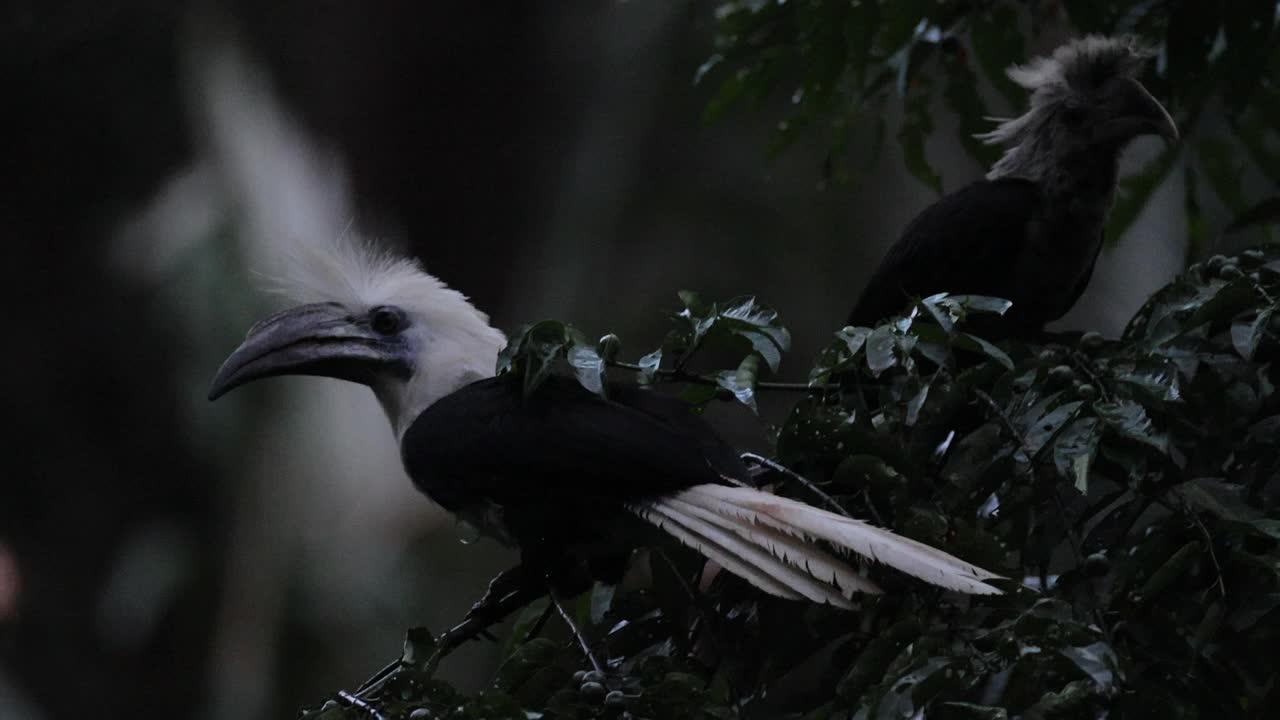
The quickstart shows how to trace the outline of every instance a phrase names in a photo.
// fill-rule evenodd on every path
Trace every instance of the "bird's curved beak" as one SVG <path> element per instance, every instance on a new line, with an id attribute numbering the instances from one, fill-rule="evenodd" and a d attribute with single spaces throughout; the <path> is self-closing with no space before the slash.
<path id="1" fill-rule="evenodd" d="M 1133 79 L 1126 79 L 1123 99 L 1114 119 L 1101 124 L 1099 131 L 1107 138 L 1126 139 L 1142 135 L 1153 134 L 1161 136 L 1168 144 L 1175 144 L 1179 139 L 1179 133 L 1175 123 L 1168 111 L 1141 83 Z"/>
<path id="2" fill-rule="evenodd" d="M 375 378 L 390 373 L 407 377 L 411 371 L 402 341 L 382 336 L 372 330 L 362 318 L 356 318 L 338 303 L 317 303 L 295 307 L 266 318 L 251 328 L 245 340 L 225 361 L 212 382 L 208 399 L 215 400 L 235 388 L 258 379 L 282 375 L 310 375 L 330 377 L 371 385 Z"/>

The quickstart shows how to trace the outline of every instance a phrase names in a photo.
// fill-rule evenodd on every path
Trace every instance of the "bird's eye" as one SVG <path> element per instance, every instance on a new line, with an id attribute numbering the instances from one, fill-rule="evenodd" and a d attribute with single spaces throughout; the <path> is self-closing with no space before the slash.
<path id="1" fill-rule="evenodd" d="M 376 332 L 382 335 L 391 335 L 400 331 L 405 326 L 405 318 L 403 312 L 396 308 L 385 306 L 373 309 L 370 313 L 370 327 Z"/>
<path id="2" fill-rule="evenodd" d="M 1078 125 L 1083 122 L 1085 113 L 1082 105 L 1076 98 L 1069 98 L 1062 104 L 1062 116 L 1065 121 L 1072 125 Z"/>

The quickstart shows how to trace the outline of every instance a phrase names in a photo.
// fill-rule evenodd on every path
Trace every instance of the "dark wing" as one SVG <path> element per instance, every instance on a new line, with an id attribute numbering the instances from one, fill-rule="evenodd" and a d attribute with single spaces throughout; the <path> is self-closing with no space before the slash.
<path id="1" fill-rule="evenodd" d="M 981 180 L 944 197 L 914 218 L 885 256 L 849 317 L 849 325 L 871 326 L 888 316 L 902 311 L 910 298 L 926 297 L 939 292 L 990 295 L 1012 299 L 1016 289 L 1015 265 L 1019 251 L 1025 243 L 1029 224 L 1040 200 L 1036 185 L 1029 180 L 1007 178 L 996 180 Z"/>
<path id="2" fill-rule="evenodd" d="M 1105 230 L 1100 233 L 1088 271 L 1075 283 L 1067 297 L 1065 304 L 1061 307 L 1061 311 L 1054 320 L 1060 318 L 1073 308 L 1089 284 L 1106 239 Z"/>
<path id="3" fill-rule="evenodd" d="M 551 378 L 526 401 L 518 378 L 507 376 L 476 382 L 436 402 L 416 419 L 402 440 L 402 451 L 409 474 L 420 488 L 450 510 L 482 501 L 511 506 L 590 500 L 623 502 L 657 496 L 696 484 L 720 481 L 722 473 L 738 478 L 745 474 L 732 451 L 701 419 L 692 415 L 684 403 L 643 390 L 619 388 L 609 401 L 590 393 L 570 378 Z"/>

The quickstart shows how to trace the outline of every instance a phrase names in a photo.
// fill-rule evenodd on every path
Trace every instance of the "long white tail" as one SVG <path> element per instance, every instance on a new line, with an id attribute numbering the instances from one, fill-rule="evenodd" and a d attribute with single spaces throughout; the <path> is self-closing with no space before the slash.
<path id="1" fill-rule="evenodd" d="M 632 505 L 629 509 L 767 593 L 790 599 L 808 599 L 850 609 L 854 592 L 880 593 L 877 586 L 815 543 L 819 539 L 944 588 L 972 594 L 1001 594 L 1000 590 L 981 582 L 1001 577 L 929 546 L 874 526 L 786 498 L 747 488 L 709 484 L 695 486 L 670 497 L 649 503 Z"/>

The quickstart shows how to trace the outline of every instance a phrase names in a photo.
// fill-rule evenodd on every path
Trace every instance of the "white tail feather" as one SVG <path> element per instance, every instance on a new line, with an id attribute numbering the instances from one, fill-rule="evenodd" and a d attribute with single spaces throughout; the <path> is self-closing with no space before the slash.
<path id="1" fill-rule="evenodd" d="M 847 608 L 852 606 L 847 597 L 854 592 L 879 592 L 879 588 L 815 544 L 816 538 L 944 588 L 972 594 L 1000 594 L 1000 590 L 981 582 L 1000 577 L 935 548 L 866 523 L 753 489 L 709 484 L 694 486 L 672 497 L 632 507 L 633 511 L 769 594 L 792 599 L 806 598 Z"/>
<path id="2" fill-rule="evenodd" d="M 760 547 L 749 543 L 733 533 L 727 532 L 668 503 L 661 502 L 650 505 L 632 507 L 633 511 L 719 564 L 726 570 L 745 579 L 757 588 L 776 596 L 794 600 L 805 599 L 848 609 L 853 605 L 837 589 L 797 570 L 776 558 Z"/>
<path id="3" fill-rule="evenodd" d="M 725 530 L 731 531 L 752 545 L 763 548 L 771 555 L 823 582 L 835 585 L 847 598 L 856 592 L 878 594 L 883 592 L 873 581 L 857 574 L 848 565 L 812 543 L 764 525 L 745 524 L 735 518 L 726 517 L 704 507 L 688 502 L 689 498 L 678 496 L 665 501 L 665 505 L 678 508 L 687 514 L 697 517 Z"/>

